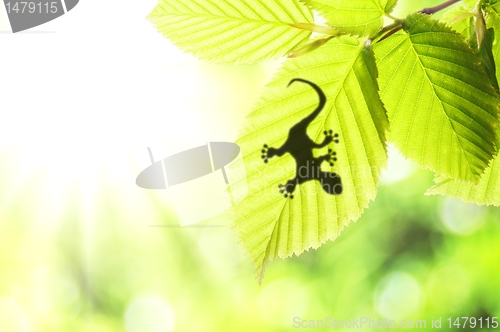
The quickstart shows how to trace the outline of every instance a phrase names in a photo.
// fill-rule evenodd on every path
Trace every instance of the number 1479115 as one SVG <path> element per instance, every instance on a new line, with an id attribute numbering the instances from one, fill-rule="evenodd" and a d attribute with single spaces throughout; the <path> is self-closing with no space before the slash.
<path id="1" fill-rule="evenodd" d="M 474 318 L 476 317 L 458 317 L 454 319 L 450 317 L 447 319 L 448 321 L 449 328 L 455 327 L 458 328 L 471 329 L 478 328 L 482 329 L 483 328 L 491 328 L 496 329 L 499 325 L 498 321 L 498 317 Z"/>
<path id="2" fill-rule="evenodd" d="M 8 14 L 14 13 L 29 14 L 40 13 L 38 14 L 46 13 L 46 14 L 50 13 L 55 14 L 58 10 L 57 6 L 58 2 L 47 2 L 43 3 L 41 2 L 35 3 L 37 2 L 31 2 L 17 1 L 15 2 L 8 2 L 5 4 Z"/>

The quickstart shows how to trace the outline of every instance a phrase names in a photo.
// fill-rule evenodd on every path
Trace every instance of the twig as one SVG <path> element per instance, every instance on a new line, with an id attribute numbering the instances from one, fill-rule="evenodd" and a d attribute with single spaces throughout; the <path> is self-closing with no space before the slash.
<path id="1" fill-rule="evenodd" d="M 396 20 L 395 22 L 383 28 L 377 35 L 370 39 L 374 40 L 386 32 L 390 31 L 377 41 L 377 43 L 389 37 L 393 34 L 402 29 L 403 20 Z M 430 15 L 434 14 L 462 0 L 449 0 L 433 7 L 425 8 L 416 13 L 420 13 Z"/>
<path id="2" fill-rule="evenodd" d="M 425 14 L 430 15 L 431 15 L 454 4 L 459 2 L 461 0 L 449 0 L 439 5 L 437 5 L 433 7 L 425 8 L 418 12 Z"/>

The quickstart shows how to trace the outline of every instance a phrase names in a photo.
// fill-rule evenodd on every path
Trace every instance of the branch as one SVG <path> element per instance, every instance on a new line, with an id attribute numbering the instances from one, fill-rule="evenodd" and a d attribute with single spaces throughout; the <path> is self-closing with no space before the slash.
<path id="1" fill-rule="evenodd" d="M 379 42 L 387 38 L 398 31 L 402 29 L 403 20 L 396 20 L 395 22 L 389 25 L 384 27 L 377 35 L 370 39 L 374 40 L 386 32 L 390 31 L 381 38 L 376 42 Z M 462 0 L 448 0 L 439 5 L 433 7 L 425 8 L 416 13 L 421 13 L 425 14 L 430 15 L 434 14 Z"/>
<path id="2" fill-rule="evenodd" d="M 459 2 L 461 0 L 449 0 L 439 5 L 433 7 L 425 8 L 419 11 L 419 12 L 424 14 L 431 15 L 454 4 Z"/>

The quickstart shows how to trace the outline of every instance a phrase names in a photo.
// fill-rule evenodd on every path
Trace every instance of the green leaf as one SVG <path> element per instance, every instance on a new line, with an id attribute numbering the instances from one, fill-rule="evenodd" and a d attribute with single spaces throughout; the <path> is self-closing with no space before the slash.
<path id="1" fill-rule="evenodd" d="M 317 10 L 326 18 L 329 25 L 344 32 L 355 35 L 364 36 L 371 36 L 381 30 L 383 25 L 383 16 L 390 13 L 396 5 L 397 0 L 303 0 Z"/>
<path id="2" fill-rule="evenodd" d="M 479 48 L 478 49 L 475 27 L 476 25 L 474 13 L 465 7 L 461 6 L 450 10 L 444 14 L 441 20 L 449 25 L 456 31 L 463 35 L 473 49 L 483 61 L 482 65 L 486 73 L 490 79 L 493 86 L 498 91 L 497 75 L 495 61 L 493 54 L 494 31 L 491 28 L 485 31 L 484 35 L 484 39 Z"/>
<path id="3" fill-rule="evenodd" d="M 496 66 L 495 59 L 493 53 L 493 47 L 495 46 L 494 41 L 494 29 L 490 28 L 485 31 L 484 38 L 479 49 L 478 55 L 480 56 L 483 61 L 482 64 L 485 71 L 490 79 L 493 86 L 497 92 L 499 91 Z"/>
<path id="4" fill-rule="evenodd" d="M 204 59 L 225 63 L 249 63 L 268 58 L 277 58 L 289 53 L 298 46 L 306 42 L 310 36 L 312 32 L 295 28 L 290 24 L 305 23 L 313 23 L 313 17 L 311 11 L 298 0 L 280 0 L 268 1 L 250 0 L 240 1 L 220 0 L 216 1 L 208 0 L 160 0 L 158 4 L 150 14 L 148 18 L 162 34 L 183 50 Z"/>
<path id="5" fill-rule="evenodd" d="M 435 180 L 436 185 L 429 189 L 426 193 L 426 195 L 435 195 L 437 194 L 446 195 L 460 199 L 466 202 L 475 203 L 481 205 L 491 205 L 500 206 L 500 156 L 497 154 L 477 184 L 466 183 L 456 180 L 447 179 L 441 176 L 437 176 Z"/>
<path id="6" fill-rule="evenodd" d="M 263 274 L 265 263 L 278 257 L 285 258 L 311 248 L 317 248 L 326 241 L 335 239 L 349 222 L 358 219 L 368 204 L 376 195 L 380 172 L 387 162 L 385 135 L 388 124 L 385 110 L 378 95 L 377 71 L 372 50 L 353 37 L 343 36 L 331 40 L 319 49 L 297 58 L 288 60 L 265 89 L 262 96 L 248 117 L 236 142 L 242 148 L 243 164 L 234 163 L 232 173 L 240 174 L 230 186 L 230 191 L 237 202 L 232 209 L 233 218 L 239 239 L 252 259 L 260 280 Z M 296 187 L 293 199 L 285 198 L 279 191 L 278 184 L 284 184 L 295 177 L 296 162 L 288 152 L 281 157 L 272 157 L 266 165 L 261 158 L 263 143 L 276 148 L 282 146 L 287 139 L 290 128 L 310 114 L 318 106 L 318 95 L 309 85 L 297 82 L 286 88 L 293 78 L 302 78 L 315 83 L 323 90 L 327 98 L 326 106 L 306 130 L 308 135 L 314 142 L 321 143 L 326 129 L 339 134 L 340 143 L 329 145 L 336 152 L 337 160 L 332 168 L 323 162 L 321 169 L 326 172 L 334 172 L 340 175 L 343 185 L 343 192 L 339 195 L 325 193 L 318 181 L 308 181 Z M 328 147 L 312 150 L 317 158 L 328 153 Z"/>
<path id="7" fill-rule="evenodd" d="M 500 64 L 500 4 L 496 1 L 489 1 L 484 4 L 484 9 L 486 13 L 486 24 L 487 28 L 491 28 L 494 29 L 494 41 L 492 44 L 492 53 L 495 60 L 495 63 Z M 496 66 L 496 75 L 497 81 L 500 81 L 500 66 Z"/>
<path id="8" fill-rule="evenodd" d="M 481 65 L 481 60 L 468 45 L 462 36 L 442 23 L 433 20 L 422 14 L 415 14 L 408 17 L 403 26 L 404 32 L 397 33 L 377 44 L 375 49 L 380 75 L 381 97 L 387 109 L 392 130 L 388 136 L 405 156 L 412 159 L 424 167 L 446 176 L 472 182 L 477 182 L 495 153 L 494 145 L 500 101 Z"/>
<path id="9" fill-rule="evenodd" d="M 486 169 L 485 173 L 477 184 L 466 183 L 455 180 L 455 181 L 441 177 L 437 177 L 434 182 L 438 183 L 426 192 L 426 195 L 434 195 L 438 194 L 442 195 L 446 195 L 460 199 L 466 202 L 475 203 L 479 205 L 489 205 L 500 206 L 500 161 L 498 155 L 493 160 L 491 165 Z"/>

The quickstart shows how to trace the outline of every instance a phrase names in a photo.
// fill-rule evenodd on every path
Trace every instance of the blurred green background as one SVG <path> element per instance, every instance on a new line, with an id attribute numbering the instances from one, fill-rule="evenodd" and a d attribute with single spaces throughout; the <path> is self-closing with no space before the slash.
<path id="1" fill-rule="evenodd" d="M 293 331 L 294 319 L 319 320 L 328 317 L 344 320 L 353 318 L 426 320 L 428 330 L 432 319 L 443 318 L 443 330 L 468 330 L 447 327 L 447 317 L 483 317 L 500 317 L 500 209 L 466 204 L 452 198 L 423 195 L 433 183 L 431 172 L 422 171 L 403 159 L 391 147 L 389 169 L 384 175 L 377 199 L 357 222 L 349 225 L 337 240 L 293 258 L 268 264 L 262 286 L 257 284 L 251 262 L 238 244 L 227 215 L 223 214 L 199 224 L 207 227 L 177 228 L 179 221 L 168 195 L 135 187 L 135 177 L 150 161 L 142 144 L 121 145 L 124 157 L 103 168 L 98 160 L 93 164 L 92 183 L 72 173 L 54 188 L 54 179 L 50 163 L 35 164 L 28 172 L 16 144 L 0 144 L 0 261 L 0 331 L 14 332 L 37 331 L 125 331 L 129 332 L 210 331 Z M 185 55 L 177 55 L 198 66 L 197 84 L 188 95 L 180 96 L 179 105 L 191 101 L 191 107 L 204 108 L 198 112 L 201 123 L 213 121 L 203 138 L 234 140 L 238 127 L 279 62 L 233 67 L 204 63 Z M 395 17 L 441 1 L 401 1 Z M 156 34 L 150 26 L 123 43 L 140 43 L 143 34 Z M 107 128 L 120 128 L 121 123 L 101 118 Z M 175 69 L 169 63 L 157 68 L 171 74 Z M 140 140 L 138 132 L 127 131 L 127 138 Z M 158 147 L 174 136 L 159 136 Z M 169 42 L 155 35 L 155 45 Z M 131 8 L 141 1 L 127 1 Z M 373 327 L 360 330 L 369 331 L 381 330 Z"/>

